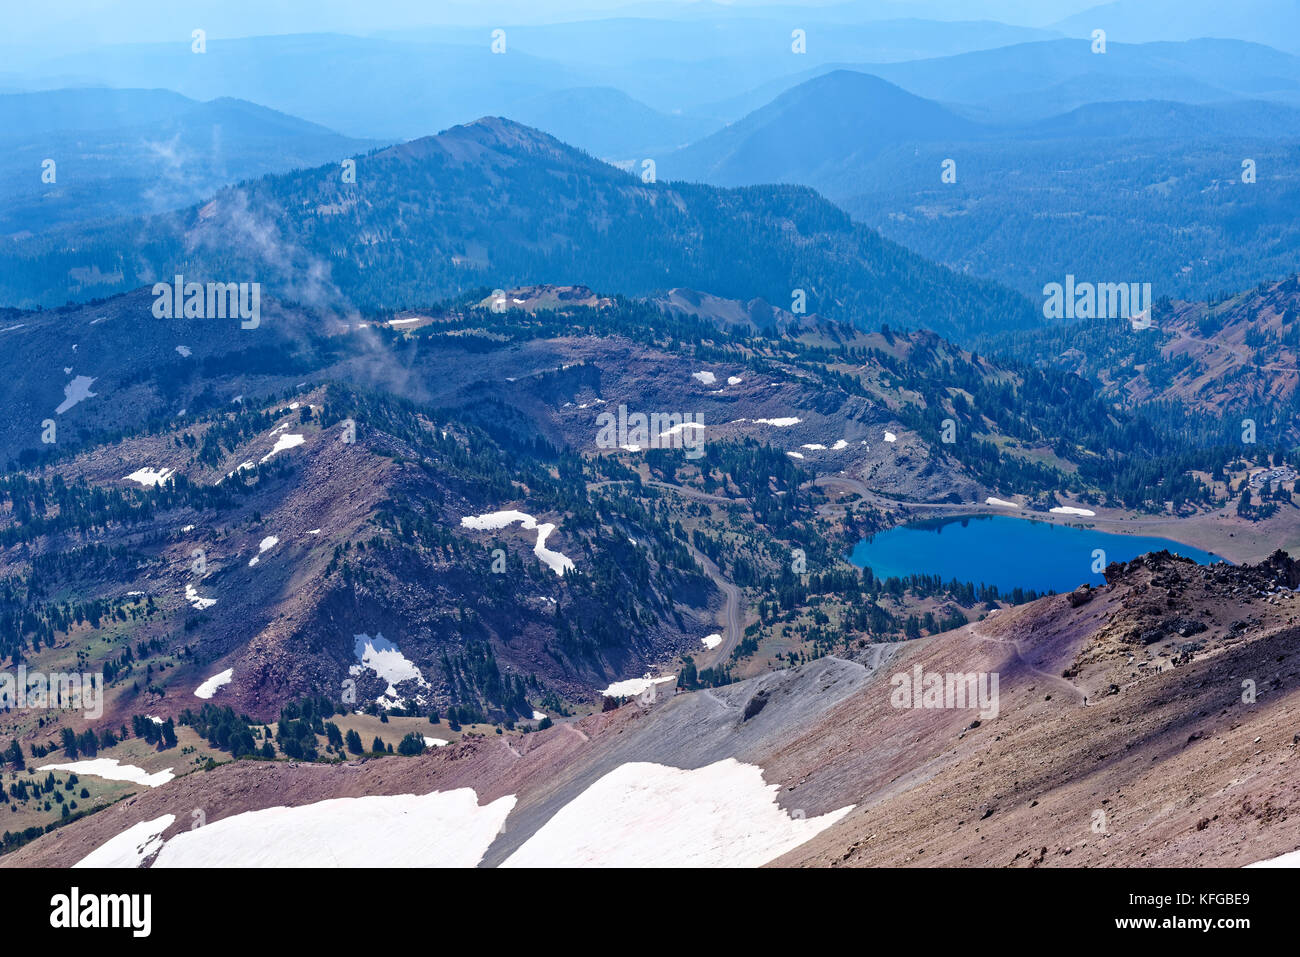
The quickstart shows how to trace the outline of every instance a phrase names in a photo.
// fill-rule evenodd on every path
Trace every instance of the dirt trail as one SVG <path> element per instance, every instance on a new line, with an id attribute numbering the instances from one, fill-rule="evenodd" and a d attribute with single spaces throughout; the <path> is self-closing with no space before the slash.
<path id="1" fill-rule="evenodd" d="M 1049 681 L 1055 686 L 1072 693 L 1078 697 L 1084 706 L 1088 706 L 1087 696 L 1082 690 L 1066 679 L 1062 677 L 1043 670 L 1035 666 L 1024 657 L 1018 642 L 1013 639 L 998 638 L 983 634 L 976 625 L 971 625 L 970 633 L 979 640 L 998 643 L 1011 647 L 1017 659 L 1025 668 Z"/>

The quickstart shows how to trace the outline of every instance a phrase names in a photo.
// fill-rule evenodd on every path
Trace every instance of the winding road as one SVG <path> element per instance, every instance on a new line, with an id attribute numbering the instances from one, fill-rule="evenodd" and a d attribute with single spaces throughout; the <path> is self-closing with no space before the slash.
<path id="1" fill-rule="evenodd" d="M 922 502 L 892 499 L 871 490 L 861 481 L 841 476 L 822 476 L 809 483 L 821 487 L 840 487 L 859 495 L 865 502 L 876 507 L 944 510 L 957 514 L 993 514 L 1066 524 L 1105 525 L 1120 525 L 1136 531 L 1143 526 L 1177 524 L 1184 522 L 1185 518 L 1177 516 L 1145 517 L 1138 516 L 1118 518 L 1114 517 L 1063 515 L 1019 509 L 1011 509 L 980 503 Z M 818 509 L 826 509 L 833 506 L 822 505 Z"/>
<path id="2" fill-rule="evenodd" d="M 742 598 L 740 588 L 725 578 L 715 562 L 689 542 L 682 542 L 687 550 L 725 597 L 723 641 L 714 649 L 702 651 L 698 656 L 701 662 L 700 669 L 717 666 L 726 661 L 739 642 L 743 628 Z M 696 500 L 728 505 L 748 505 L 750 500 L 742 498 L 731 498 L 654 480 L 642 482 L 643 486 L 671 491 Z M 631 485 L 629 480 L 610 480 L 587 484 L 588 491 L 615 485 Z"/>

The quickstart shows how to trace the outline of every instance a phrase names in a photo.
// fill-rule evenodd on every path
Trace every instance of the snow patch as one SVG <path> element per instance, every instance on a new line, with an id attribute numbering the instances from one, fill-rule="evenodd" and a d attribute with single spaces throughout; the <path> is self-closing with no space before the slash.
<path id="1" fill-rule="evenodd" d="M 397 645 L 378 634 L 372 636 L 362 633 L 354 635 L 354 654 L 360 664 L 350 666 L 349 673 L 358 676 L 364 668 L 374 671 L 379 677 L 388 682 L 388 686 L 378 702 L 387 707 L 394 707 L 401 703 L 401 698 L 395 687 L 399 682 L 415 679 L 421 687 L 430 687 L 418 667 L 403 655 Z"/>
<path id="2" fill-rule="evenodd" d="M 132 765 L 121 765 L 117 759 L 105 758 L 98 758 L 67 763 L 43 765 L 36 770 L 66 771 L 78 774 L 88 774 L 109 780 L 126 781 L 154 788 L 173 780 L 175 776 L 171 768 L 151 774 L 143 769 Z"/>
<path id="3" fill-rule="evenodd" d="M 277 536 L 271 535 L 262 539 L 259 545 L 259 554 L 250 559 L 248 563 L 250 567 L 257 565 L 260 559 L 260 556 L 276 546 L 280 541 Z"/>
<path id="4" fill-rule="evenodd" d="M 75 864 L 75 868 L 138 868 L 163 846 L 162 834 L 176 819 L 174 814 L 166 814 L 161 817 L 148 821 L 139 822 L 111 838 Z"/>
<path id="5" fill-rule="evenodd" d="M 1246 865 L 1245 866 L 1249 868 L 1289 868 L 1300 867 L 1300 849 L 1272 858 Z"/>
<path id="6" fill-rule="evenodd" d="M 1048 511 L 1057 514 L 1091 517 L 1096 515 L 1095 511 L 1087 509 L 1068 506 L 1053 507 Z"/>
<path id="7" fill-rule="evenodd" d="M 143 487 L 159 486 L 167 482 L 177 470 L 164 468 L 158 469 L 143 467 L 125 477 L 125 480 L 139 482 Z"/>
<path id="8" fill-rule="evenodd" d="M 535 530 L 537 535 L 533 553 L 559 576 L 575 567 L 573 561 L 563 554 L 546 548 L 545 542 L 556 526 L 551 523 L 538 523 L 532 515 L 516 510 L 508 510 L 476 516 L 466 516 L 461 519 L 461 527 L 479 530 L 497 530 L 502 529 L 516 522 L 520 522 L 525 530 Z"/>
<path id="9" fill-rule="evenodd" d="M 714 373 L 707 371 L 699 371 L 692 374 L 692 377 L 696 379 L 705 385 L 712 385 L 716 383 L 716 377 Z"/>
<path id="10" fill-rule="evenodd" d="M 994 497 L 988 497 L 985 504 L 992 506 L 1020 509 L 1022 507 L 1016 503 Z"/>
<path id="11" fill-rule="evenodd" d="M 502 865 L 506 867 L 758 867 L 812 839 L 848 814 L 853 805 L 813 818 L 793 818 L 776 802 L 779 784 L 765 784 L 761 768 L 729 758 L 700 769 L 685 770 L 647 762 L 630 762 L 605 775 L 557 812 Z M 188 833 L 202 834 L 212 826 Z"/>
<path id="12" fill-rule="evenodd" d="M 217 599 L 201 597 L 197 592 L 196 588 L 191 584 L 187 584 L 185 590 L 185 597 L 196 610 L 202 610 L 217 604 Z"/>
<path id="13" fill-rule="evenodd" d="M 331 799 L 297 807 L 274 807 L 233 815 L 192 830 L 183 831 L 166 842 L 155 861 L 154 867 L 476 867 L 502 828 L 517 799 L 511 794 L 481 807 L 473 789 L 463 789 L 419 795 L 369 796 Z"/>
<path id="14" fill-rule="evenodd" d="M 722 643 L 723 639 L 722 635 L 718 634 L 711 634 L 701 639 L 706 649 L 711 650 L 715 649 Z"/>
<path id="15" fill-rule="evenodd" d="M 97 394 L 90 391 L 90 387 L 97 378 L 79 375 L 65 385 L 64 390 L 65 398 L 55 410 L 56 414 L 61 414 L 86 399 L 97 396 Z"/>
<path id="16" fill-rule="evenodd" d="M 610 697 L 635 697 L 654 685 L 662 684 L 676 681 L 676 676 L 671 675 L 654 678 L 649 673 L 641 678 L 629 679 L 613 683 L 601 692 L 602 695 Z"/>
<path id="17" fill-rule="evenodd" d="M 280 452 L 302 445 L 305 441 L 304 435 L 298 434 L 284 434 L 279 437 L 275 445 L 269 453 L 261 458 L 260 462 L 264 463 Z"/>
<path id="18" fill-rule="evenodd" d="M 194 690 L 194 695 L 202 699 L 211 699 L 218 689 L 230 683 L 233 678 L 233 667 L 210 677 Z"/>
<path id="19" fill-rule="evenodd" d="M 706 429 L 705 425 L 701 423 L 689 422 L 685 422 L 674 426 L 660 433 L 658 437 L 662 438 L 669 437 L 684 432 L 687 428 L 698 429 Z"/>

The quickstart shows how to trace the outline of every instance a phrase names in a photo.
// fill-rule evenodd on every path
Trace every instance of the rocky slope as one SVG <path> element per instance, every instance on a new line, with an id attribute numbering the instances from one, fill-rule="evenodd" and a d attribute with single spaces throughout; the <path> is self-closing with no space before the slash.
<path id="1" fill-rule="evenodd" d="M 768 860 L 779 865 L 915 865 L 1062 866 L 1243 865 L 1300 847 L 1300 790 L 1293 771 L 1300 725 L 1298 565 L 1281 553 L 1255 567 L 1202 567 L 1159 553 L 1107 570 L 1107 585 L 1092 591 L 1047 598 L 949 633 L 904 645 L 862 647 L 851 658 L 829 658 L 720 689 L 687 693 L 643 707 L 634 704 L 535 734 L 472 739 L 421 757 L 311 766 L 241 762 L 157 788 L 38 840 L 5 859 L 7 865 L 68 865 L 135 823 L 207 807 L 208 823 L 255 809 L 366 794 L 416 794 L 472 787 L 480 805 L 512 796 L 511 810 L 480 860 L 488 866 L 543 845 L 563 859 L 554 841 L 563 810 L 595 785 L 607 792 L 625 767 L 652 777 L 654 765 L 707 770 L 728 759 L 761 769 L 769 797 L 791 822 L 816 823 L 793 848 Z M 973 708 L 899 708 L 896 676 L 923 672 L 998 674 L 996 716 Z M 676 813 L 723 833 L 729 812 L 725 800 L 713 810 L 678 807 Z M 643 803 L 662 799 L 635 789 L 627 793 Z M 159 833 L 168 840 L 187 826 L 184 821 Z M 617 858 L 616 840 L 595 855 Z M 596 833 L 606 824 L 585 804 Z M 391 853 L 377 847 L 372 862 L 381 865 Z"/>

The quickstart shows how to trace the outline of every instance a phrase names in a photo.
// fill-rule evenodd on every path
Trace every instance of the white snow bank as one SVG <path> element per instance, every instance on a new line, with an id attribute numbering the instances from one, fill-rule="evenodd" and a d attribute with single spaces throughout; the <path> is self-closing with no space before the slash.
<path id="1" fill-rule="evenodd" d="M 305 441 L 304 435 L 299 434 L 285 434 L 280 436 L 271 451 L 260 460 L 263 464 L 275 455 L 282 451 L 302 445 Z"/>
<path id="2" fill-rule="evenodd" d="M 206 679 L 194 692 L 194 695 L 202 699 L 211 699 L 218 689 L 230 683 L 233 678 L 233 669 L 227 669 Z"/>
<path id="3" fill-rule="evenodd" d="M 701 639 L 703 643 L 708 650 L 712 650 L 716 648 L 722 643 L 723 639 L 722 635 L 718 634 L 711 634 Z"/>
<path id="4" fill-rule="evenodd" d="M 1245 866 L 1251 868 L 1289 868 L 1300 867 L 1300 850 L 1296 850 L 1279 856 L 1250 864 Z"/>
<path id="5" fill-rule="evenodd" d="M 845 439 L 841 439 L 836 441 L 832 447 L 832 450 L 836 451 L 841 450 L 847 447 L 849 443 Z"/>
<path id="6" fill-rule="evenodd" d="M 896 442 L 898 436 L 894 433 L 889 431 L 884 431 L 884 441 L 891 443 Z"/>
<path id="7" fill-rule="evenodd" d="M 705 385 L 713 385 L 716 381 L 716 377 L 714 373 L 707 371 L 700 371 L 692 374 L 693 377 Z"/>
<path id="8" fill-rule="evenodd" d="M 139 469 L 124 478 L 126 480 L 135 481 L 146 487 L 163 485 L 177 470 L 168 468 L 155 469 L 148 467 Z"/>
<path id="9" fill-rule="evenodd" d="M 550 534 L 555 530 L 555 525 L 551 523 L 538 524 L 534 516 L 515 510 L 508 510 L 476 516 L 466 516 L 461 519 L 461 527 L 479 530 L 498 530 L 519 521 L 525 530 L 536 530 L 537 536 L 533 553 L 559 576 L 575 567 L 573 561 L 561 553 L 546 548 L 545 543 Z"/>
<path id="10" fill-rule="evenodd" d="M 993 506 L 1004 507 L 1016 509 L 1022 507 L 1016 503 L 994 497 L 988 497 L 985 504 Z"/>
<path id="11" fill-rule="evenodd" d="M 280 541 L 277 536 L 271 535 L 262 539 L 259 545 L 259 554 L 251 558 L 248 563 L 250 567 L 258 564 L 261 555 L 265 553 L 277 545 Z"/>
<path id="12" fill-rule="evenodd" d="M 153 820 L 139 822 L 111 838 L 73 866 L 77 868 L 137 868 L 163 845 L 162 833 L 175 821 L 175 814 L 166 814 Z"/>
<path id="13" fill-rule="evenodd" d="M 461 519 L 461 527 L 479 530 L 498 530 L 504 528 L 517 521 L 523 523 L 525 529 L 533 529 L 537 526 L 535 520 L 531 515 L 515 510 L 508 510 L 476 516 L 466 516 Z"/>
<path id="14" fill-rule="evenodd" d="M 66 771 L 77 774 L 87 774 L 110 780 L 128 781 L 154 788 L 171 781 L 175 776 L 171 768 L 151 774 L 143 769 L 132 765 L 121 765 L 117 759 L 105 758 L 98 758 L 60 764 L 49 764 L 41 766 L 37 770 L 55 770 Z"/>
<path id="15" fill-rule="evenodd" d="M 1090 517 L 1096 515 L 1095 511 L 1086 509 L 1068 506 L 1050 508 L 1050 513 Z"/>
<path id="16" fill-rule="evenodd" d="M 653 685 L 676 681 L 676 676 L 665 676 L 653 678 L 648 674 L 640 678 L 628 679 L 623 681 L 615 682 L 601 692 L 603 696 L 616 697 L 635 697 Z"/>
<path id="17" fill-rule="evenodd" d="M 389 684 L 383 696 L 397 702 L 400 697 L 395 687 L 399 682 L 415 679 L 421 687 L 429 687 L 427 682 L 417 666 L 403 655 L 397 645 L 378 634 L 372 636 L 362 633 L 354 635 L 354 654 L 359 663 L 350 667 L 350 674 L 357 675 L 364 669 L 371 669 Z"/>
<path id="18" fill-rule="evenodd" d="M 689 422 L 685 422 L 674 426 L 658 434 L 660 438 L 669 437 L 684 432 L 687 428 L 696 429 L 706 429 L 705 425 L 701 423 Z"/>
<path id="19" fill-rule="evenodd" d="M 791 457 L 797 459 L 804 459 L 805 457 L 802 453 L 790 451 L 789 450 L 786 454 Z"/>
<path id="20" fill-rule="evenodd" d="M 507 867 L 758 867 L 815 837 L 853 810 L 851 805 L 815 818 L 793 817 L 775 801 L 780 785 L 764 783 L 762 768 L 729 758 L 703 768 L 685 770 L 652 763 L 630 762 L 605 775 L 559 811 L 502 864 Z"/>
<path id="21" fill-rule="evenodd" d="M 441 747 L 451 744 L 448 740 L 433 737 L 423 736 L 423 741 L 426 748 L 433 747 Z"/>
<path id="22" fill-rule="evenodd" d="M 763 424 L 775 427 L 788 427 L 799 423 L 803 420 L 797 417 L 781 417 L 777 418 L 762 418 L 751 420 L 757 424 Z M 740 423 L 747 420 L 741 419 Z"/>
<path id="23" fill-rule="evenodd" d="M 176 835 L 165 843 L 153 866 L 163 867 L 474 867 L 481 861 L 517 801 L 511 794 L 481 807 L 472 788 L 422 795 L 369 796 L 331 799 L 297 807 L 273 807 L 234 815 Z"/>
<path id="24" fill-rule="evenodd" d="M 187 584 L 185 588 L 185 597 L 196 610 L 202 610 L 217 604 L 217 599 L 213 598 L 206 598 L 199 595 L 193 584 Z"/>
<path id="25" fill-rule="evenodd" d="M 179 345 L 174 348 L 176 352 L 183 357 L 190 357 L 192 353 L 191 349 L 184 345 Z"/>
<path id="26" fill-rule="evenodd" d="M 90 391 L 90 387 L 97 378 L 79 375 L 64 386 L 65 398 L 55 410 L 56 414 L 61 414 L 86 399 L 97 396 L 97 394 Z"/>

